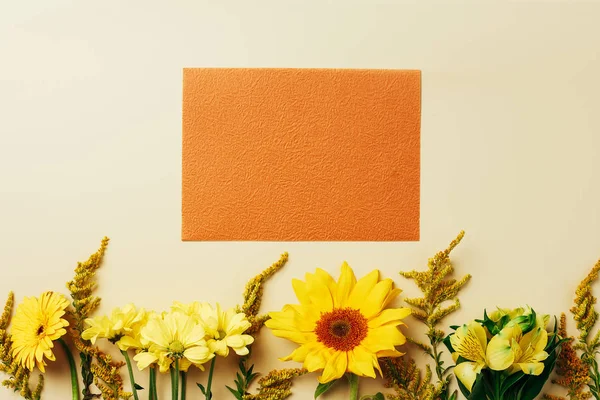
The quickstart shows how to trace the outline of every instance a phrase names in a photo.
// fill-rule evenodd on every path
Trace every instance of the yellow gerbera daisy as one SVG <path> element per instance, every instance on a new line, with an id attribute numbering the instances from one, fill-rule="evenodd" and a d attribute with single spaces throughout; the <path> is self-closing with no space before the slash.
<path id="1" fill-rule="evenodd" d="M 302 363 L 309 372 L 324 370 L 318 381 L 325 383 L 339 378 L 346 372 L 375 378 L 375 368 L 381 373 L 378 357 L 396 357 L 404 354 L 396 350 L 396 346 L 404 344 L 406 339 L 397 327 L 402 324 L 401 320 L 410 314 L 410 308 L 387 308 L 392 300 L 398 296 L 401 290 L 393 288 L 393 282 L 390 278 L 379 281 L 379 271 L 375 270 L 357 281 L 351 268 L 344 262 L 338 283 L 325 270 L 317 269 L 315 274 L 306 274 L 306 281 L 293 280 L 293 287 L 300 305 L 286 305 L 282 311 L 270 313 L 271 319 L 265 323 L 276 335 L 302 345 L 283 360 L 291 360 Z"/>
<path id="2" fill-rule="evenodd" d="M 55 358 L 53 353 L 54 341 L 66 334 L 66 328 L 69 324 L 65 319 L 61 318 L 64 314 L 69 302 L 63 295 L 52 292 L 45 292 L 39 298 L 33 297 L 25 297 L 23 301 L 17 308 L 12 323 L 12 348 L 14 360 L 30 371 L 37 365 L 40 371 L 44 374 L 46 365 L 44 357 L 54 362 Z"/>

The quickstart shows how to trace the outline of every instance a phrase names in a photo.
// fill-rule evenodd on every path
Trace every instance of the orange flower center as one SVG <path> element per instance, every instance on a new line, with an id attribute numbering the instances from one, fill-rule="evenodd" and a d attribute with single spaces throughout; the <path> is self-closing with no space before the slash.
<path id="1" fill-rule="evenodd" d="M 340 351 L 349 351 L 358 346 L 367 335 L 368 331 L 367 319 L 361 314 L 359 310 L 348 308 L 342 309 L 335 309 L 330 312 L 321 314 L 321 318 L 317 322 L 315 330 L 318 341 L 330 348 Z"/>

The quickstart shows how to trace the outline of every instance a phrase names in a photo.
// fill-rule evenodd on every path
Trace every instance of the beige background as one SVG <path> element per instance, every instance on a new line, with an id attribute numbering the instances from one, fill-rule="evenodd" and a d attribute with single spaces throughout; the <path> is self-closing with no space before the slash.
<path id="1" fill-rule="evenodd" d="M 50 289 L 63 291 L 77 260 L 83 260 L 96 249 L 103 234 L 113 238 L 100 277 L 104 311 L 131 301 L 149 308 L 164 309 L 173 301 L 206 300 L 232 306 L 239 300 L 245 282 L 288 250 L 292 261 L 268 286 L 264 309 L 279 309 L 285 302 L 295 302 L 289 281 L 320 265 L 336 275 L 344 259 L 361 275 L 376 266 L 413 295 L 415 286 L 397 277 L 400 269 L 425 268 L 427 258 L 446 245 L 461 228 L 468 234 L 453 256 L 459 273 L 473 273 L 474 279 L 462 295 L 464 310 L 446 322 L 457 323 L 480 316 L 483 307 L 528 305 L 554 314 L 569 309 L 575 286 L 600 255 L 600 119 L 600 3 L 574 2 L 478 2 L 449 6 L 442 3 L 325 2 L 321 1 L 287 2 L 46 1 L 22 2 L 3 0 L 0 15 L 0 251 L 0 294 L 14 289 L 18 299 Z M 411 243 L 186 243 L 180 242 L 181 68 L 204 66 L 402 68 L 423 70 L 421 242 Z M 261 372 L 284 365 L 276 360 L 294 347 L 265 331 L 256 349 L 255 363 Z M 66 399 L 68 376 L 61 354 L 49 371 L 46 400 Z M 317 377 L 302 378 L 292 398 L 310 398 Z M 222 387 L 233 380 L 228 369 L 218 375 L 216 399 L 230 398 Z M 345 385 L 326 399 L 347 398 Z M 0 399 L 16 398 L 5 389 Z M 198 399 L 199 392 L 190 384 L 190 392 Z"/>

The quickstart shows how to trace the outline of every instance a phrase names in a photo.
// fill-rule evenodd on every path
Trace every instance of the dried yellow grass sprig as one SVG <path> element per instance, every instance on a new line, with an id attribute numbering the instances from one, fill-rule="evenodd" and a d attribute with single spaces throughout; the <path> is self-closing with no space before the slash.
<path id="1" fill-rule="evenodd" d="M 562 352 L 558 355 L 557 372 L 561 378 L 552 381 L 556 384 L 564 387 L 568 390 L 567 398 L 571 400 L 587 399 L 593 397 L 600 400 L 600 374 L 599 367 L 596 357 L 600 348 L 600 329 L 590 341 L 590 335 L 596 324 L 599 314 L 595 308 L 596 298 L 592 292 L 592 284 L 597 280 L 600 269 L 600 259 L 586 276 L 579 284 L 575 293 L 574 304 L 570 311 L 573 315 L 579 335 L 575 344 L 572 346 L 573 339 L 563 344 Z M 566 320 L 563 314 L 561 318 L 560 337 L 568 337 L 566 329 Z M 564 400 L 564 397 L 545 394 L 544 398 L 552 400 Z M 589 392 L 584 389 L 587 384 Z"/>
<path id="2" fill-rule="evenodd" d="M 306 374 L 308 371 L 304 369 L 284 369 L 280 370 L 274 370 L 269 373 L 258 381 L 259 387 L 257 394 L 243 396 L 243 400 L 282 400 L 288 397 L 292 394 L 291 389 L 294 378 Z"/>
<path id="3" fill-rule="evenodd" d="M 426 366 L 425 377 L 414 360 L 408 357 L 402 357 L 400 358 L 388 358 L 382 364 L 382 368 L 387 387 L 395 390 L 395 394 L 386 396 L 390 400 L 434 400 L 439 397 L 441 390 L 441 385 L 436 386 L 431 383 L 432 373 L 430 366 Z"/>
<path id="4" fill-rule="evenodd" d="M 414 280 L 424 297 L 406 298 L 405 302 L 412 306 L 412 315 L 426 326 L 427 330 L 426 335 L 429 340 L 429 344 L 412 338 L 406 339 L 420 348 L 435 361 L 435 370 L 438 381 L 437 389 L 440 393 L 435 397 L 444 400 L 450 398 L 448 386 L 451 379 L 450 370 L 444 367 L 439 348 L 445 338 L 445 332 L 438 328 L 438 324 L 447 316 L 460 308 L 460 303 L 457 297 L 458 293 L 471 278 L 470 273 L 458 280 L 450 277 L 455 270 L 450 260 L 450 253 L 460 242 L 463 238 L 465 233 L 461 231 L 445 250 L 439 252 L 432 258 L 428 259 L 428 269 L 424 271 L 412 271 L 399 273 L 406 278 Z"/>
<path id="5" fill-rule="evenodd" d="M 84 262 L 79 262 L 75 270 L 75 276 L 67 285 L 73 300 L 70 315 L 74 323 L 70 331 L 75 347 L 79 351 L 81 359 L 81 368 L 83 387 L 82 392 L 84 400 L 90 400 L 98 398 L 97 394 L 92 393 L 91 389 L 92 383 L 100 390 L 103 399 L 108 400 L 129 399 L 133 394 L 123 390 L 123 379 L 119 371 L 124 364 L 120 362 L 114 362 L 111 357 L 103 352 L 97 347 L 92 345 L 90 341 L 82 339 L 81 335 L 85 328 L 84 322 L 100 304 L 100 298 L 92 294 L 97 284 L 96 279 L 96 272 L 101 265 L 109 241 L 108 237 L 104 237 L 98 250 Z"/>
<path id="6" fill-rule="evenodd" d="M 590 378 L 588 373 L 589 369 L 588 365 L 581 360 L 572 344 L 574 339 L 572 338 L 562 344 L 561 350 L 557 358 L 556 367 L 556 373 L 559 378 L 552 380 L 552 383 L 563 387 L 567 389 L 567 397 L 571 400 L 583 400 L 591 398 L 592 394 L 587 389 L 587 384 Z M 562 313 L 558 333 L 561 338 L 568 338 L 566 327 L 566 315 Z M 566 397 L 552 395 L 548 394 L 544 394 L 544 398 L 548 400 L 566 400 Z"/>
<path id="7" fill-rule="evenodd" d="M 268 315 L 258 315 L 264 291 L 264 283 L 287 263 L 289 256 L 287 252 L 284 252 L 278 261 L 250 280 L 247 284 L 243 295 L 244 303 L 238 310 L 246 314 L 247 318 L 252 325 L 246 332 L 248 334 L 254 336 L 261 329 L 265 322 L 265 321 L 269 319 Z"/>
<path id="8" fill-rule="evenodd" d="M 39 376 L 37 384 L 33 392 L 30 387 L 30 376 L 31 372 L 13 359 L 11 344 L 11 336 L 8 332 L 14 303 L 14 294 L 10 291 L 0 320 L 0 371 L 9 375 L 9 378 L 3 381 L 2 385 L 12 389 L 20 394 L 20 396 L 27 400 L 40 400 L 42 391 L 44 386 L 44 379 L 42 375 Z"/>

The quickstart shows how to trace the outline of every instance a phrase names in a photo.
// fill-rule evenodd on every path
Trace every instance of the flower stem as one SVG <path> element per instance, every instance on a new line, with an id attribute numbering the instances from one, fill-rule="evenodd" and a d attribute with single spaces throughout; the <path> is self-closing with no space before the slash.
<path id="1" fill-rule="evenodd" d="M 150 367 L 150 375 L 148 378 L 148 400 L 154 400 L 154 386 L 155 382 L 154 381 L 156 378 L 156 371 L 154 367 Z"/>
<path id="2" fill-rule="evenodd" d="M 121 352 L 125 359 L 127 366 L 128 369 L 130 382 L 134 399 L 139 400 L 134 376 L 131 361 L 127 351 L 123 350 L 121 350 Z"/>
<path id="3" fill-rule="evenodd" d="M 175 357 L 174 368 L 173 366 L 171 370 L 172 396 L 172 400 L 178 400 L 179 384 L 179 359 Z"/>
<path id="4" fill-rule="evenodd" d="M 72 400 L 79 400 L 79 385 L 77 371 L 75 361 L 71 352 L 68 346 L 61 337 L 57 340 L 61 345 L 67 357 L 69 363 L 71 380 L 72 392 Z"/>
<path id="5" fill-rule="evenodd" d="M 347 375 L 347 378 L 350 384 L 350 395 L 349 400 L 358 400 L 358 399 L 359 377 L 354 374 L 351 373 Z"/>
<path id="6" fill-rule="evenodd" d="M 151 366 L 149 372 L 149 400 L 157 400 L 156 393 L 156 371 L 155 367 Z"/>
<path id="7" fill-rule="evenodd" d="M 187 379 L 187 375 L 185 371 L 182 371 L 181 374 L 181 395 L 180 400 L 186 400 Z"/>
<path id="8" fill-rule="evenodd" d="M 213 377 L 216 361 L 216 354 L 215 357 L 212 359 L 208 377 L 206 392 L 205 396 L 206 400 L 211 400 L 212 398 L 212 394 L 211 389 Z"/>

